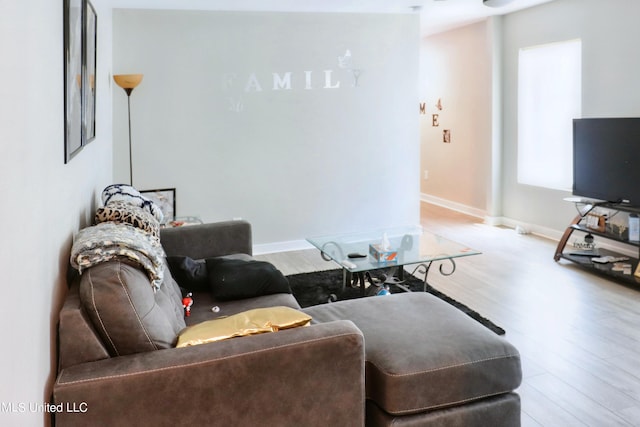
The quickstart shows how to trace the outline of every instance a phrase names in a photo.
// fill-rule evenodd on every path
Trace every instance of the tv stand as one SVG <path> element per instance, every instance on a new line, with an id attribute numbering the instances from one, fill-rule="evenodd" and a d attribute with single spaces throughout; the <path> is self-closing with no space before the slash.
<path id="1" fill-rule="evenodd" d="M 640 278 L 634 275 L 639 262 L 640 255 L 640 241 L 631 241 L 627 239 L 628 234 L 616 233 L 605 220 L 593 215 L 593 211 L 597 208 L 604 208 L 610 211 L 640 214 L 640 208 L 612 202 L 591 201 L 573 198 L 565 199 L 575 204 L 578 212 L 566 229 L 556 248 L 554 260 L 566 259 L 597 273 L 628 283 L 636 285 L 640 285 Z M 634 257 L 600 247 L 594 249 L 584 248 L 577 248 L 570 250 L 566 247 L 570 238 L 576 230 L 585 234 L 585 236 L 593 236 L 602 238 L 632 246 L 639 254 Z M 601 257 L 628 258 L 619 262 L 631 265 L 630 273 L 614 270 L 615 262 L 601 263 L 592 261 Z"/>

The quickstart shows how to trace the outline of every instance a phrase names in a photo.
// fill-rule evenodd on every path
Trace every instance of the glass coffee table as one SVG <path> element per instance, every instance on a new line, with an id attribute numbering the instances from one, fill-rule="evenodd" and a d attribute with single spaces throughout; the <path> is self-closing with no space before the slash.
<path id="1" fill-rule="evenodd" d="M 406 226 L 365 232 L 339 234 L 307 238 L 306 240 L 319 250 L 323 259 L 337 263 L 343 270 L 343 291 L 348 283 L 360 287 L 364 296 L 366 287 L 365 280 L 372 280 L 369 272 L 384 269 L 391 269 L 391 274 L 385 276 L 384 284 L 393 284 L 405 291 L 410 291 L 404 284 L 404 266 L 415 265 L 412 275 L 419 271 L 424 274 L 424 290 L 426 290 L 429 270 L 434 262 L 445 261 L 451 265 L 448 269 L 441 263 L 438 271 L 445 276 L 453 274 L 456 268 L 455 258 L 481 254 L 481 252 L 427 231 L 419 226 Z"/>

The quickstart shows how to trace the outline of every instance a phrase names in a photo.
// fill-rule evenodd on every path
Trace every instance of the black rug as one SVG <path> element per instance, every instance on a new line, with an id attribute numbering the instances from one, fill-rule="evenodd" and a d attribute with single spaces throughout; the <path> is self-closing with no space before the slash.
<path id="1" fill-rule="evenodd" d="M 287 276 L 294 296 L 303 308 L 329 302 L 333 295 L 337 296 L 339 300 L 351 299 L 362 297 L 361 289 L 348 286 L 341 292 L 343 276 L 342 269 L 331 270 L 291 275 Z M 453 299 L 427 284 L 427 291 L 433 295 L 452 305 L 497 334 L 504 335 L 504 330 L 465 305 Z M 423 291 L 423 281 L 405 272 L 405 281 L 404 285 L 413 291 Z M 391 293 L 403 292 L 400 288 L 391 284 L 390 289 Z M 383 272 L 377 272 L 378 276 L 382 276 Z"/>

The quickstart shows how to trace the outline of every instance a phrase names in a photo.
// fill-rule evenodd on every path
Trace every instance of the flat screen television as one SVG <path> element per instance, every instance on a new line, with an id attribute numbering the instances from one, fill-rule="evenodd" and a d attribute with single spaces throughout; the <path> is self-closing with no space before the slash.
<path id="1" fill-rule="evenodd" d="M 587 198 L 640 207 L 640 118 L 588 118 L 573 120 L 573 195 Z"/>

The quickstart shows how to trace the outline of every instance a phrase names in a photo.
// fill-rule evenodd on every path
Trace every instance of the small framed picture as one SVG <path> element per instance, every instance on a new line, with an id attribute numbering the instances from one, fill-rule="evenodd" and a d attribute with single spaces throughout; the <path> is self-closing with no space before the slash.
<path id="1" fill-rule="evenodd" d="M 151 200 L 159 206 L 163 214 L 164 218 L 163 222 L 171 221 L 176 215 L 176 188 L 167 188 L 165 189 L 157 189 L 140 191 L 140 193 Z"/>

